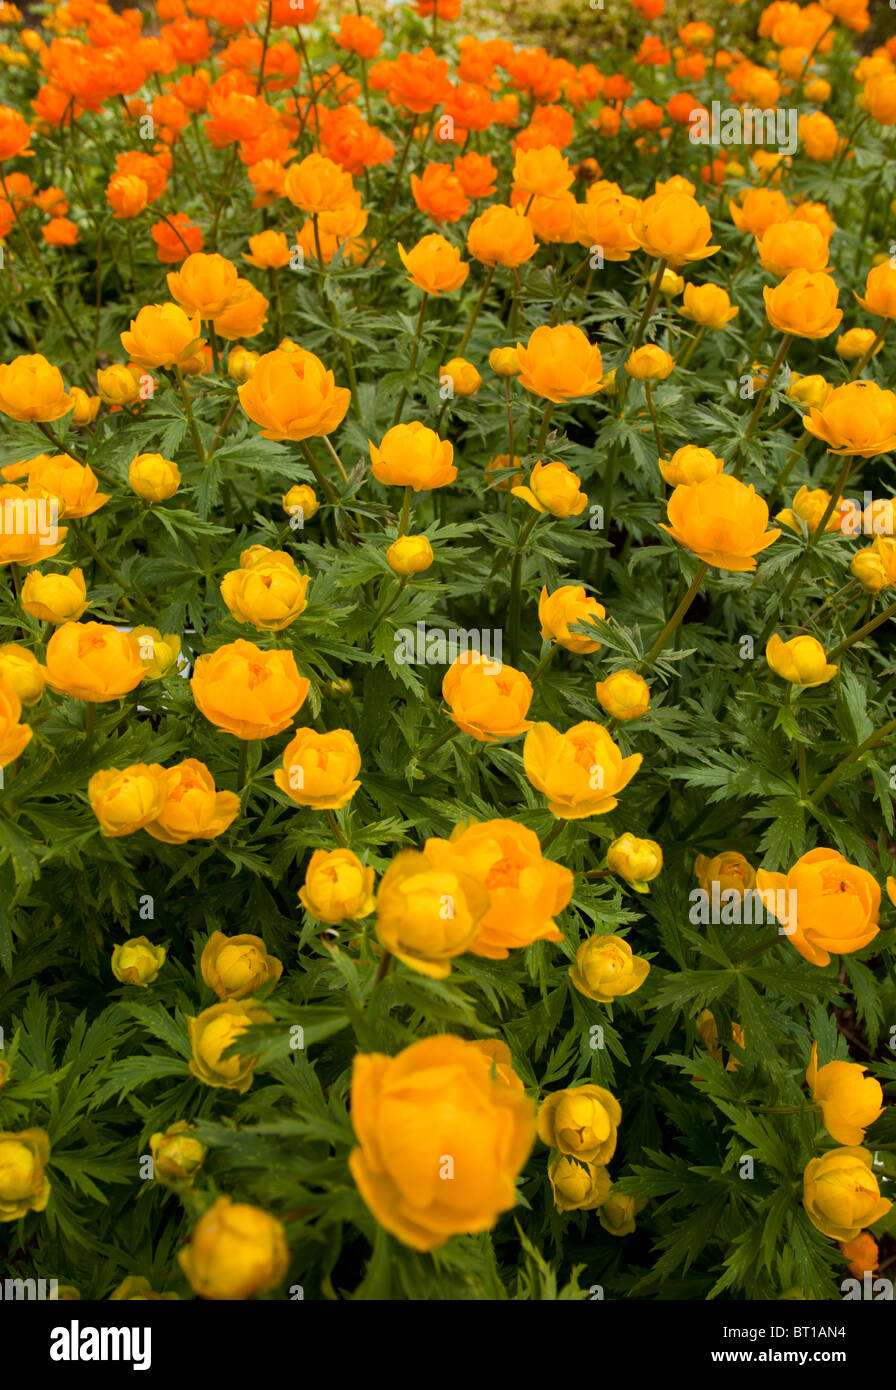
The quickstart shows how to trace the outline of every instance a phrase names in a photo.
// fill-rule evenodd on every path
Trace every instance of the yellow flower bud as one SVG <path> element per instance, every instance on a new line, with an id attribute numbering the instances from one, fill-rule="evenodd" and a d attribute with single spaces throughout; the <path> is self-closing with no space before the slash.
<path id="1" fill-rule="evenodd" d="M 835 349 L 838 356 L 847 361 L 857 360 L 865 357 L 878 337 L 875 329 L 855 327 L 840 335 L 836 338 Z M 882 340 L 875 349 L 875 356 L 881 351 L 883 344 Z"/>
<path id="2" fill-rule="evenodd" d="M 149 1144 L 155 1179 L 166 1185 L 191 1184 L 196 1174 L 204 1163 L 207 1152 L 206 1146 L 193 1136 L 192 1130 L 186 1121 L 179 1121 L 164 1132 L 157 1132 L 150 1137 Z"/>
<path id="3" fill-rule="evenodd" d="M 608 1234 L 619 1237 L 631 1234 L 636 1230 L 635 1217 L 646 1203 L 646 1199 L 636 1197 L 632 1194 L 617 1192 L 612 1189 L 598 1210 L 598 1218 L 601 1226 Z"/>
<path id="4" fill-rule="evenodd" d="M 111 959 L 111 966 L 114 976 L 122 983 L 141 987 L 145 987 L 154 981 L 162 968 L 167 954 L 166 947 L 154 946 L 146 936 L 131 938 L 115 947 Z"/>
<path id="5" fill-rule="evenodd" d="M 176 670 L 181 650 L 181 639 L 175 634 L 161 634 L 158 629 L 147 626 L 138 626 L 131 629 L 130 637 L 136 642 L 139 655 L 144 664 L 144 680 L 155 680 L 163 678 Z"/>
<path id="6" fill-rule="evenodd" d="M 797 377 L 795 373 L 786 389 L 786 394 L 790 399 L 807 408 L 814 407 L 821 410 L 835 389 L 820 375 L 814 374 Z"/>
<path id="7" fill-rule="evenodd" d="M 480 374 L 473 364 L 463 358 L 455 357 L 439 369 L 439 383 L 443 389 L 450 383 L 453 394 L 461 396 L 474 396 L 481 387 L 482 379 Z"/>
<path id="8" fill-rule="evenodd" d="M 305 882 L 298 895 L 303 907 L 315 918 L 330 925 L 337 925 L 346 919 L 366 918 L 374 909 L 374 870 L 365 866 L 350 850 L 341 848 L 332 851 L 316 850 L 312 856 L 306 871 Z"/>
<path id="9" fill-rule="evenodd" d="M 680 295 L 684 291 L 685 285 L 684 278 L 668 267 L 663 272 L 660 281 L 660 291 L 664 297 L 671 299 Z M 656 276 L 653 281 L 655 285 Z"/>
<path id="10" fill-rule="evenodd" d="M 610 869 L 639 891 L 649 892 L 648 883 L 662 871 L 663 859 L 661 847 L 655 841 L 637 838 L 628 831 L 610 843 L 607 854 L 607 864 Z"/>
<path id="11" fill-rule="evenodd" d="M 622 1118 L 620 1102 L 607 1090 L 594 1084 L 583 1084 L 552 1093 L 546 1097 L 538 1112 L 537 1122 L 539 1138 L 548 1146 L 586 1163 L 607 1164 L 613 1156 L 617 1143 L 617 1128 Z"/>
<path id="12" fill-rule="evenodd" d="M 65 574 L 43 574 L 35 569 L 30 569 L 22 584 L 21 603 L 25 612 L 38 620 L 58 624 L 78 620 L 90 605 L 86 598 L 86 584 L 81 568 L 73 568 Z"/>
<path id="13" fill-rule="evenodd" d="M 34 1128 L 16 1133 L 0 1131 L 0 1221 L 14 1221 L 32 1211 L 42 1211 L 46 1208 L 50 1193 L 50 1184 L 43 1171 L 50 1158 L 50 1144 L 48 1135 L 42 1129 Z"/>
<path id="14" fill-rule="evenodd" d="M 231 379 L 242 385 L 250 379 L 260 356 L 259 352 L 247 349 L 240 344 L 236 344 L 229 349 L 227 361 L 227 371 Z"/>
<path id="15" fill-rule="evenodd" d="M 97 369 L 97 388 L 100 399 L 107 406 L 120 406 L 132 404 L 139 399 L 139 387 L 127 366 L 122 364 L 113 364 L 109 367 Z"/>
<path id="16" fill-rule="evenodd" d="M 282 973 L 282 962 L 268 954 L 263 940 L 258 936 L 247 934 L 229 937 L 218 931 L 212 934 L 202 952 L 200 966 L 203 980 L 222 999 L 243 999 L 255 993 L 265 985 L 278 981 Z"/>
<path id="17" fill-rule="evenodd" d="M 272 1022 L 271 1014 L 250 1002 L 227 999 L 204 1010 L 196 1017 L 186 1017 L 193 1056 L 189 1069 L 192 1075 L 207 1085 L 236 1091 L 241 1094 L 250 1089 L 257 1060 L 254 1055 L 237 1053 L 226 1058 L 221 1057 L 249 1026 Z"/>
<path id="18" fill-rule="evenodd" d="M 861 584 L 866 593 L 877 594 L 890 585 L 890 580 L 880 555 L 873 546 L 856 551 L 850 563 L 850 571 Z M 0 650 L 0 674 L 2 674 L 2 650 Z"/>
<path id="19" fill-rule="evenodd" d="M 581 993 L 597 1002 L 608 1003 L 614 999 L 635 992 L 645 980 L 650 968 L 646 960 L 634 956 L 628 943 L 617 935 L 591 937 L 578 947 L 575 965 L 568 971 L 574 987 Z"/>
<path id="20" fill-rule="evenodd" d="M 555 1206 L 558 1212 L 584 1211 L 598 1209 L 609 1195 L 613 1183 L 606 1167 L 590 1163 L 582 1164 L 569 1156 L 560 1153 L 549 1166 L 548 1175 L 553 1194 Z"/>
<path id="21" fill-rule="evenodd" d="M 72 386 L 69 390 L 69 394 L 74 403 L 74 408 L 71 419 L 73 425 L 78 427 L 88 425 L 96 418 L 101 402 L 100 395 L 90 395 L 81 388 Z"/>
<path id="22" fill-rule="evenodd" d="M 649 707 L 650 693 L 647 683 L 638 673 L 632 670 L 625 669 L 613 673 L 604 681 L 596 683 L 595 689 L 598 702 L 607 714 L 620 721 L 628 721 L 642 717 Z"/>
<path id="23" fill-rule="evenodd" d="M 282 1281 L 288 1270 L 290 1256 L 283 1225 L 276 1217 L 253 1205 L 233 1202 L 229 1197 L 221 1196 L 199 1220 L 192 1231 L 189 1246 L 178 1255 L 179 1262 L 191 1286 L 200 1297 L 212 1300 L 241 1300 L 273 1287 Z"/>
<path id="24" fill-rule="evenodd" d="M 647 382 L 666 379 L 671 373 L 675 364 L 671 355 L 656 344 L 647 344 L 635 350 L 625 362 L 625 371 L 632 377 L 638 380 Z"/>
<path id="25" fill-rule="evenodd" d="M 391 544 L 386 551 L 386 559 L 391 569 L 397 574 L 407 576 L 424 571 L 432 565 L 434 559 L 431 545 L 426 535 L 402 536 Z"/>
<path id="26" fill-rule="evenodd" d="M 181 475 L 176 463 L 165 459 L 161 454 L 140 454 L 131 462 L 129 469 L 129 483 L 134 492 L 145 500 L 151 502 L 160 502 L 174 495 L 180 485 Z"/>
<path id="27" fill-rule="evenodd" d="M 319 509 L 320 503 L 313 489 L 308 484 L 294 484 L 282 498 L 282 506 L 287 515 L 297 519 L 297 529 L 301 529 L 306 521 L 310 521 Z"/>
<path id="28" fill-rule="evenodd" d="M 0 681 L 5 681 L 12 689 L 23 706 L 35 705 L 42 697 L 45 685 L 44 669 L 32 651 L 13 642 L 0 646 Z"/>
<path id="29" fill-rule="evenodd" d="M 488 361 L 491 368 L 497 375 L 507 378 L 519 375 L 521 367 L 515 347 L 508 346 L 495 348 L 490 351 Z"/>

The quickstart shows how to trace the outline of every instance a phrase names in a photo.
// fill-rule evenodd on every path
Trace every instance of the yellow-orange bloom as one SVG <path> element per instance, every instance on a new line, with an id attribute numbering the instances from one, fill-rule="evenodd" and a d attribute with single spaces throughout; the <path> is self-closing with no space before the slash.
<path id="1" fill-rule="evenodd" d="M 596 1002 L 611 1003 L 614 999 L 634 993 L 643 983 L 649 973 L 650 965 L 646 960 L 635 956 L 626 940 L 615 935 L 590 937 L 578 947 L 575 964 L 569 970 L 570 979 L 577 991 Z"/>
<path id="2" fill-rule="evenodd" d="M 686 284 L 680 311 L 681 315 L 707 328 L 721 329 L 739 313 L 739 307 L 731 305 L 728 293 L 723 287 L 713 284 L 707 283 L 702 285 Z"/>
<path id="3" fill-rule="evenodd" d="M 617 796 L 637 772 L 643 759 L 640 753 L 624 758 L 605 727 L 592 721 L 582 721 L 562 733 L 546 722 L 534 723 L 526 737 L 523 752 L 526 775 L 532 785 L 548 797 L 548 807 L 560 819 L 579 819 L 609 813 L 617 804 Z"/>
<path id="4" fill-rule="evenodd" d="M 250 642 L 240 639 L 197 658 L 191 682 L 194 699 L 201 713 L 220 729 L 246 741 L 271 737 L 289 726 L 308 694 L 311 682 L 299 674 L 292 651 L 276 649 L 262 650 Z"/>
<path id="5" fill-rule="evenodd" d="M 35 569 L 31 569 L 22 584 L 21 603 L 25 612 L 38 620 L 58 624 L 78 620 L 89 605 L 86 595 L 86 583 L 81 568 L 74 568 L 63 574 L 44 574 Z"/>
<path id="6" fill-rule="evenodd" d="M 532 393 L 557 403 L 597 393 L 601 388 L 603 369 L 601 354 L 597 345 L 591 344 L 582 330 L 575 325 L 567 323 L 553 326 L 543 325 L 533 330 L 526 345 L 518 342 L 516 348 L 521 370 L 519 379 L 521 384 Z"/>
<path id="7" fill-rule="evenodd" d="M 451 1235 L 489 1230 L 516 1201 L 515 1180 L 527 1160 L 535 1140 L 535 1104 L 518 1085 L 509 1084 L 502 1073 L 516 1080 L 507 1063 L 498 1068 L 485 1047 L 448 1034 L 413 1043 L 395 1057 L 362 1053 L 354 1059 L 351 1095 L 351 1117 L 359 1145 L 349 1156 L 349 1166 L 363 1199 L 381 1225 L 414 1250 L 428 1251 L 443 1245 Z"/>
<path id="8" fill-rule="evenodd" d="M 763 288 L 767 317 L 772 326 L 782 333 L 808 339 L 820 339 L 833 333 L 840 324 L 843 314 L 837 306 L 838 290 L 833 278 L 824 272 L 794 269 L 777 286 Z"/>
<path id="9" fill-rule="evenodd" d="M 222 1000 L 241 1000 L 255 993 L 265 985 L 279 980 L 283 969 L 282 962 L 268 953 L 263 940 L 256 935 L 244 934 L 229 937 L 216 930 L 209 938 L 201 954 L 200 967 L 203 980 Z"/>
<path id="10" fill-rule="evenodd" d="M 186 257 L 177 271 L 167 273 L 167 282 L 172 298 L 191 316 L 198 315 L 204 320 L 214 319 L 228 304 L 236 291 L 238 279 L 237 267 L 228 259 L 215 253 L 196 252 Z"/>
<path id="11" fill-rule="evenodd" d="M 536 833 L 511 820 L 497 819 L 479 823 L 463 822 L 456 826 L 449 840 L 428 838 L 423 852 L 436 870 L 453 870 L 471 875 L 488 892 L 489 906 L 479 922 L 478 933 L 468 948 L 473 954 L 493 959 L 506 959 L 511 949 L 526 947 L 536 940 L 562 941 L 562 936 L 552 919 L 567 906 L 573 891 L 573 872 L 543 857 Z"/>
<path id="12" fill-rule="evenodd" d="M 795 269 L 803 269 L 810 273 L 824 270 L 829 261 L 829 242 L 816 225 L 796 219 L 789 219 L 771 224 L 757 240 L 757 254 L 762 268 L 782 278 Z"/>
<path id="13" fill-rule="evenodd" d="M 489 894 L 463 865 L 437 868 L 427 854 L 403 849 L 393 860 L 380 882 L 377 897 L 377 935 L 384 948 L 414 970 L 433 978 L 445 978 L 451 971 L 451 959 L 470 949 L 480 930 L 480 923 L 489 905 Z"/>
<path id="14" fill-rule="evenodd" d="M 821 967 L 830 963 L 831 953 L 848 954 L 863 948 L 877 936 L 881 889 L 868 871 L 850 863 L 836 850 L 819 847 L 804 854 L 786 874 L 757 870 L 756 886 L 759 891 L 776 890 L 767 898 L 777 916 L 777 903 L 794 904 L 793 913 L 787 908 L 786 934 L 793 947 L 811 964 Z M 784 890 L 787 896 L 779 900 L 779 890 Z"/>
<path id="15" fill-rule="evenodd" d="M 74 403 L 70 395 L 66 392 L 61 372 L 41 354 L 17 356 L 9 364 L 0 364 L 0 413 L 20 422 L 53 422 L 73 409 Z"/>
<path id="16" fill-rule="evenodd" d="M 171 844 L 182 844 L 194 839 L 214 839 L 230 827 L 240 811 L 240 797 L 234 792 L 217 790 L 211 773 L 206 765 L 197 759 L 190 758 L 172 767 L 161 770 L 158 778 L 163 794 L 163 803 L 157 814 L 146 823 L 144 827 L 153 838 Z"/>
<path id="17" fill-rule="evenodd" d="M 121 698 L 135 688 L 145 675 L 137 644 L 129 633 L 121 632 L 110 625 L 94 622 L 65 622 L 57 628 L 48 641 L 46 651 L 46 680 L 53 690 L 93 703 L 104 702 Z"/>
<path id="18" fill-rule="evenodd" d="M 839 666 L 828 664 L 822 644 L 815 638 L 807 634 L 799 635 L 785 642 L 775 633 L 766 645 L 766 659 L 772 671 L 787 681 L 803 687 L 813 688 L 829 682 L 837 673 Z"/>
<path id="19" fill-rule="evenodd" d="M 202 1011 L 198 1016 L 186 1018 L 193 1057 L 189 1066 L 190 1073 L 204 1084 L 245 1093 L 251 1086 L 257 1059 L 254 1055 L 238 1053 L 226 1058 L 221 1057 L 249 1026 L 273 1022 L 271 1015 L 260 1007 L 242 1000 L 227 999 Z"/>
<path id="20" fill-rule="evenodd" d="M 289 1268 L 290 1253 L 282 1223 L 271 1214 L 251 1204 L 234 1202 L 228 1196 L 220 1196 L 199 1219 L 192 1231 L 189 1245 L 178 1254 L 178 1261 L 190 1285 L 201 1298 L 212 1300 L 242 1300 L 281 1284 Z"/>
<path id="21" fill-rule="evenodd" d="M 523 672 L 496 660 L 491 660 L 474 650 L 466 650 L 451 663 L 442 681 L 442 695 L 450 709 L 452 721 L 464 732 L 483 742 L 491 743 L 515 737 L 531 728 L 531 721 L 525 719 L 534 694 L 531 682 Z"/>
<path id="22" fill-rule="evenodd" d="M 270 439 L 299 441 L 312 437 L 328 435 L 342 422 L 351 402 L 351 391 L 336 386 L 334 376 L 314 354 L 300 348 L 287 351 L 278 349 L 260 356 L 250 379 L 239 388 L 238 393 L 242 407 L 251 420 L 260 426 L 262 436 Z"/>
<path id="23" fill-rule="evenodd" d="M 654 194 L 641 204 L 631 223 L 632 234 L 642 249 L 650 255 L 663 259 L 673 268 L 713 255 L 720 247 L 708 244 L 711 236 L 711 225 L 708 211 L 688 193 Z"/>
<path id="24" fill-rule="evenodd" d="M 97 772 L 89 780 L 87 793 L 91 808 L 105 837 L 114 838 L 132 834 L 145 827 L 161 813 L 166 797 L 163 769 L 159 764 L 140 764 L 131 765 L 123 769 L 109 768 Z"/>
<path id="25" fill-rule="evenodd" d="M 549 594 L 546 586 L 541 589 L 538 612 L 542 638 L 555 642 L 569 651 L 579 654 L 589 654 L 600 649 L 600 642 L 580 633 L 570 632 L 571 625 L 575 623 L 587 624 L 590 616 L 595 616 L 602 620 L 606 617 L 606 609 L 580 585 L 563 585 Z"/>
<path id="26" fill-rule="evenodd" d="M 183 367 L 205 347 L 205 340 L 201 338 L 201 323 L 199 314 L 188 315 L 178 304 L 145 305 L 131 322 L 130 329 L 120 335 L 121 342 L 130 359 L 137 365 L 146 369 Z"/>
<path id="27" fill-rule="evenodd" d="M 751 571 L 756 568 L 756 555 L 772 544 L 781 535 L 780 530 L 767 530 L 769 515 L 767 504 L 757 495 L 753 486 L 746 486 L 731 474 L 720 473 L 701 482 L 677 486 L 668 502 L 667 509 L 670 525 L 660 524 L 676 541 L 708 564 L 725 570 Z"/>
<path id="28" fill-rule="evenodd" d="M 540 514 L 548 513 L 559 518 L 581 515 L 587 504 L 587 495 L 581 491 L 580 481 L 565 464 L 559 461 L 544 463 L 539 461 L 530 474 L 527 486 L 512 486 L 511 493 L 523 499 Z"/>
<path id="29" fill-rule="evenodd" d="M 603 1165 L 609 1162 L 616 1150 L 618 1126 L 622 1119 L 622 1108 L 611 1092 L 597 1085 L 586 1083 L 548 1094 L 539 1108 L 537 1119 L 538 1136 L 545 1145 L 582 1162 Z"/>
<path id="30" fill-rule="evenodd" d="M 457 476 L 457 468 L 452 464 L 454 450 L 450 441 L 441 439 L 438 434 L 417 420 L 406 424 L 398 424 L 389 429 L 378 447 L 368 440 L 373 477 L 385 485 L 409 486 L 415 491 L 422 491 L 444 486 L 454 482 Z"/>
<path id="31" fill-rule="evenodd" d="M 821 409 L 813 407 L 804 421 L 804 428 L 826 443 L 831 453 L 869 458 L 896 449 L 896 393 L 883 389 L 873 382 L 856 380 L 835 388 Z"/>
<path id="32" fill-rule="evenodd" d="M 499 265 L 512 268 L 521 265 L 535 255 L 538 248 L 532 224 L 521 207 L 502 204 L 493 204 L 471 222 L 467 235 L 467 249 L 473 258 L 487 265 Z"/>
<path id="33" fill-rule="evenodd" d="M 303 907 L 317 919 L 331 925 L 337 925 L 346 919 L 362 919 L 371 914 L 375 904 L 374 892 L 374 868 L 364 866 L 354 853 L 344 847 L 332 851 L 316 850 L 312 856 L 307 868 L 304 883 L 298 895 Z"/>
<path id="34" fill-rule="evenodd" d="M 20 755 L 32 738 L 32 731 L 29 725 L 21 723 L 21 704 L 18 694 L 2 673 L 0 673 L 0 768 L 8 766 Z"/>
<path id="35" fill-rule="evenodd" d="M 859 303 L 867 312 L 885 319 L 896 319 L 896 268 L 891 263 L 890 259 L 886 259 L 869 271 L 866 279 L 865 298 L 855 295 Z"/>
<path id="36" fill-rule="evenodd" d="M 647 683 L 636 671 L 625 669 L 614 671 L 605 681 L 596 682 L 595 690 L 597 701 L 608 715 L 623 722 L 643 717 L 649 707 L 650 693 Z"/>
<path id="37" fill-rule="evenodd" d="M 291 556 L 281 550 L 255 556 L 245 550 L 241 556 L 240 569 L 227 572 L 220 584 L 221 595 L 233 617 L 240 623 L 249 623 L 263 631 L 281 631 L 293 622 L 307 607 L 307 593 L 310 577 L 299 572 Z"/>
<path id="38" fill-rule="evenodd" d="M 724 461 L 707 449 L 691 445 L 679 447 L 668 460 L 661 458 L 658 461 L 659 470 L 665 482 L 674 487 L 704 481 L 721 473 L 724 468 Z"/>
<path id="39" fill-rule="evenodd" d="M 864 1228 L 879 1220 L 890 1211 L 893 1202 L 881 1197 L 876 1177 L 873 1171 L 871 1153 L 862 1147 L 850 1146 L 836 1149 L 810 1161 L 804 1170 L 803 1204 L 810 1221 L 823 1234 L 837 1241 L 853 1241 Z"/>
<path id="40" fill-rule="evenodd" d="M 813 1042 L 806 1078 L 814 1102 L 821 1106 L 824 1128 L 838 1144 L 861 1145 L 864 1141 L 866 1128 L 883 1114 L 883 1092 L 880 1084 L 875 1078 L 865 1075 L 867 1068 L 858 1064 L 836 1060 L 818 1068 L 818 1043 Z"/>
<path id="41" fill-rule="evenodd" d="M 407 253 L 402 244 L 398 243 L 398 253 L 412 284 L 427 294 L 438 295 L 455 291 L 464 284 L 469 274 L 469 264 L 461 261 L 459 249 L 438 233 L 432 233 L 425 236 Z"/>
<path id="42" fill-rule="evenodd" d="M 283 752 L 283 768 L 275 770 L 274 777 L 277 784 L 295 803 L 318 809 L 339 809 L 347 805 L 361 785 L 357 778 L 361 765 L 361 756 L 354 736 L 349 730 L 341 729 L 320 733 L 311 728 L 301 728 Z"/>

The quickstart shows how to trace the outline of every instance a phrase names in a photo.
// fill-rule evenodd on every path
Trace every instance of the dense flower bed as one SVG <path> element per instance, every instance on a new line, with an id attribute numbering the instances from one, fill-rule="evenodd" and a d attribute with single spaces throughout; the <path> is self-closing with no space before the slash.
<path id="1" fill-rule="evenodd" d="M 863 0 L 709 7 L 680 25 L 654 0 L 626 7 L 623 46 L 608 47 L 594 6 L 595 61 L 577 65 L 502 37 L 468 36 L 458 0 L 331 17 L 315 0 L 159 0 L 152 12 L 74 0 L 23 17 L 0 4 L 0 566 L 0 1209 L 12 1277 L 53 1281 L 56 1298 L 838 1298 L 896 1264 L 894 903 L 896 517 L 890 480 L 896 433 L 892 320 L 896 317 L 896 40 L 862 55 Z"/>

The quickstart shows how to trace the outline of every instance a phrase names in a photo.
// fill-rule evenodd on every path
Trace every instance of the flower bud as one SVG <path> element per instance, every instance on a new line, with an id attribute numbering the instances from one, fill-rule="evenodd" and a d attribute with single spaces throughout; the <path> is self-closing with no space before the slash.
<path id="1" fill-rule="evenodd" d="M 250 379 L 260 356 L 258 352 L 247 349 L 241 345 L 237 344 L 229 349 L 227 361 L 227 368 L 229 377 L 241 385 Z"/>
<path id="2" fill-rule="evenodd" d="M 559 1154 L 548 1167 L 548 1175 L 553 1195 L 557 1212 L 584 1211 L 598 1209 L 609 1195 L 612 1183 L 607 1167 L 589 1163 L 583 1165 L 567 1155 Z"/>
<path id="3" fill-rule="evenodd" d="M 675 364 L 671 355 L 656 344 L 648 344 L 639 348 L 629 356 L 624 365 L 627 373 L 635 379 L 646 382 L 666 379 L 671 373 Z"/>
<path id="4" fill-rule="evenodd" d="M 89 424 L 96 418 L 101 402 L 100 395 L 90 395 L 80 387 L 71 387 L 69 393 L 70 397 L 74 403 L 74 408 L 71 421 L 72 425 L 79 427 Z"/>
<path id="5" fill-rule="evenodd" d="M 127 366 L 119 364 L 114 364 L 106 368 L 97 369 L 97 388 L 100 399 L 105 405 L 118 407 L 131 404 L 139 399 L 139 388 Z"/>
<path id="6" fill-rule="evenodd" d="M 646 960 L 634 956 L 630 947 L 624 939 L 614 935 L 590 937 L 578 947 L 575 964 L 568 972 L 576 990 L 597 1002 L 608 1003 L 618 997 L 630 994 L 637 990 L 647 977 L 650 967 Z"/>
<path id="7" fill-rule="evenodd" d="M 650 692 L 646 682 L 636 671 L 624 669 L 614 672 L 605 681 L 597 682 L 595 688 L 597 700 L 606 713 L 611 717 L 621 721 L 628 721 L 642 717 L 649 707 Z"/>
<path id="8" fill-rule="evenodd" d="M 86 599 L 86 585 L 81 568 L 74 568 L 65 574 L 43 574 L 35 569 L 30 569 L 22 584 L 21 601 L 22 607 L 31 617 L 57 625 L 79 619 L 90 604 Z"/>
<path id="9" fill-rule="evenodd" d="M 835 351 L 843 360 L 848 361 L 858 360 L 865 357 L 875 343 L 878 336 L 874 329 L 855 327 L 838 336 L 835 343 Z M 874 356 L 880 352 L 883 346 L 882 340 L 875 349 Z"/>
<path id="10" fill-rule="evenodd" d="M 302 524 L 312 519 L 319 509 L 320 503 L 313 489 L 308 484 L 294 484 L 281 499 L 284 511 L 291 517 L 298 516 Z"/>
<path id="11" fill-rule="evenodd" d="M 521 368 L 516 348 L 512 346 L 494 348 L 490 351 L 488 361 L 491 368 L 499 377 L 509 378 L 519 375 Z"/>
<path id="12" fill-rule="evenodd" d="M 386 560 L 392 570 L 397 574 L 407 576 L 424 571 L 432 565 L 434 559 L 431 545 L 426 535 L 402 536 L 391 544 L 386 551 Z"/>
<path id="13" fill-rule="evenodd" d="M 251 1087 L 257 1059 L 254 1055 L 237 1053 L 225 1058 L 221 1055 L 229 1050 L 249 1026 L 273 1022 L 270 1014 L 250 1001 L 227 999 L 204 1010 L 196 1017 L 186 1017 L 193 1056 L 189 1068 L 191 1074 L 206 1085 L 232 1090 L 242 1094 Z"/>
<path id="14" fill-rule="evenodd" d="M 637 838 L 628 831 L 610 843 L 607 854 L 607 864 L 611 871 L 642 892 L 649 892 L 648 883 L 661 872 L 663 864 L 662 849 L 656 841 Z"/>
<path id="15" fill-rule="evenodd" d="M 203 980 L 222 999 L 243 999 L 255 993 L 265 985 L 279 980 L 282 973 L 282 962 L 268 954 L 263 940 L 257 936 L 246 934 L 228 937 L 218 931 L 212 934 L 202 952 L 200 966 Z"/>
<path id="16" fill-rule="evenodd" d="M 34 1128 L 16 1133 L 0 1131 L 0 1222 L 10 1222 L 24 1216 L 30 1211 L 42 1211 L 46 1208 L 50 1193 L 50 1184 L 43 1171 L 50 1158 L 50 1144 L 48 1135 L 42 1129 Z"/>
<path id="17" fill-rule="evenodd" d="M 269 1213 L 253 1205 L 233 1202 L 228 1196 L 220 1196 L 198 1221 L 192 1231 L 189 1245 L 177 1257 L 191 1286 L 200 1297 L 212 1300 L 242 1300 L 273 1287 L 282 1281 L 288 1271 L 290 1255 L 282 1223 Z"/>
<path id="18" fill-rule="evenodd" d="M 773 672 L 789 682 L 807 688 L 813 688 L 828 682 L 835 676 L 839 668 L 828 663 L 821 643 L 815 638 L 807 634 L 794 637 L 786 643 L 775 633 L 766 646 L 766 659 Z"/>
<path id="19" fill-rule="evenodd" d="M 181 478 L 180 472 L 176 464 L 159 454 L 141 454 L 136 457 L 129 466 L 129 483 L 134 492 L 148 502 L 160 502 L 173 496 L 180 484 Z"/>
<path id="20" fill-rule="evenodd" d="M 348 849 L 341 848 L 331 851 L 316 850 L 312 856 L 306 871 L 305 882 L 298 895 L 304 909 L 319 920 L 333 926 L 338 925 L 344 920 L 364 918 L 372 913 L 374 906 L 374 869 L 367 867 Z"/>
<path id="21" fill-rule="evenodd" d="M 856 551 L 850 563 L 850 572 L 861 584 L 866 593 L 877 594 L 890 585 L 890 579 L 880 555 L 873 546 Z M 0 654 L 0 673 L 2 673 L 2 654 Z"/>
<path id="22" fill-rule="evenodd" d="M 112 952 L 111 967 L 113 974 L 121 983 L 142 987 L 146 987 L 155 980 L 161 969 L 167 954 L 165 947 L 153 945 L 145 935 L 127 940 L 117 945 Z"/>
<path id="23" fill-rule="evenodd" d="M 0 682 L 5 681 L 12 689 L 23 706 L 35 705 L 41 698 L 44 692 L 45 680 L 44 670 L 34 654 L 28 649 L 13 642 L 0 646 Z"/>
<path id="24" fill-rule="evenodd" d="M 190 1185 L 208 1155 L 206 1146 L 193 1136 L 192 1130 L 186 1121 L 179 1121 L 164 1132 L 157 1132 L 150 1137 L 149 1144 L 153 1165 L 155 1179 L 166 1185 Z"/>

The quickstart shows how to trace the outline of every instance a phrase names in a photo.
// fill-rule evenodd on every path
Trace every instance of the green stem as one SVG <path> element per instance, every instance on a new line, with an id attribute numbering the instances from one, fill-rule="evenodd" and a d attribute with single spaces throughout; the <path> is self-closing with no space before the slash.
<path id="1" fill-rule="evenodd" d="M 487 272 L 478 297 L 475 303 L 469 320 L 456 353 L 457 357 L 462 357 L 474 328 L 496 269 L 496 265 L 491 265 Z"/>
<path id="2" fill-rule="evenodd" d="M 839 780 L 845 771 L 865 753 L 882 742 L 896 730 L 896 718 L 872 734 L 860 745 L 839 762 L 818 787 L 807 799 L 812 805 L 818 805 Z"/>
<path id="3" fill-rule="evenodd" d="M 758 397 L 743 437 L 739 445 L 732 472 L 735 477 L 739 476 L 744 460 L 744 451 L 758 424 L 764 405 L 794 337 L 786 333 L 782 339 L 775 357 Z"/>
<path id="4" fill-rule="evenodd" d="M 651 667 L 679 626 L 697 594 L 709 568 L 705 561 L 701 561 L 691 584 L 645 658 L 639 663 L 640 667 Z"/>

